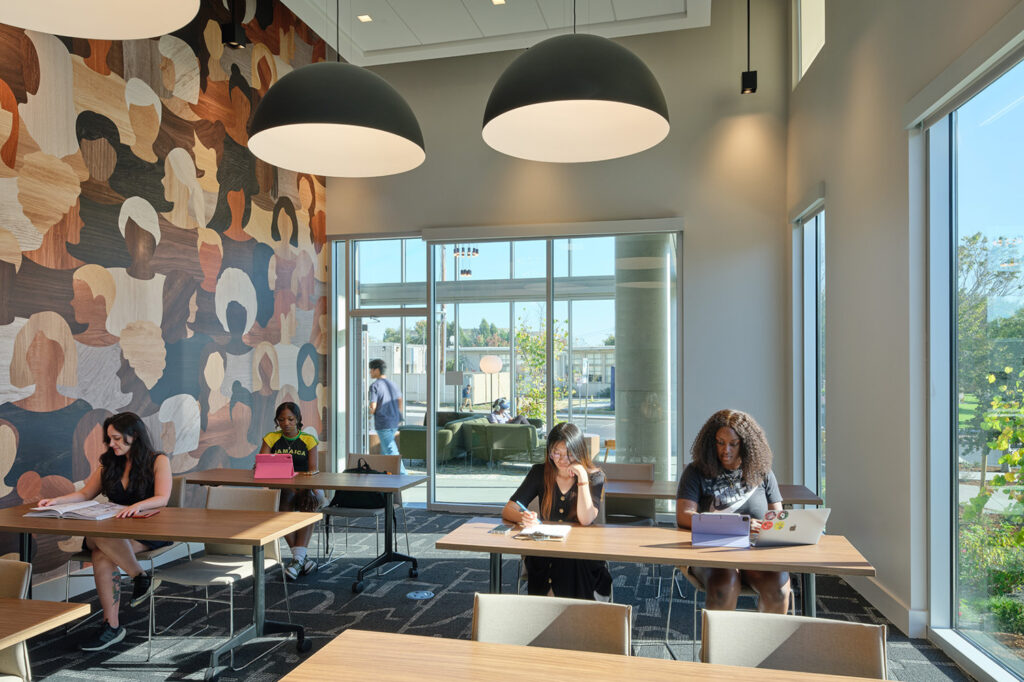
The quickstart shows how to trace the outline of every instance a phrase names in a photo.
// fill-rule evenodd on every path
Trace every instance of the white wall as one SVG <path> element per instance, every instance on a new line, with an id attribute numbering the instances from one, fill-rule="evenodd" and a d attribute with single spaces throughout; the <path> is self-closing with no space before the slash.
<path id="1" fill-rule="evenodd" d="M 753 2 L 752 68 L 759 71 L 759 92 L 753 96 L 739 95 L 740 74 L 746 67 L 746 4 L 739 0 L 716 0 L 710 27 L 619 40 L 648 63 L 666 93 L 673 128 L 664 143 L 639 155 L 601 163 L 573 165 L 540 164 L 505 157 L 484 145 L 480 133 L 483 110 L 493 82 L 518 53 L 508 52 L 373 68 L 406 97 L 419 119 L 426 140 L 427 162 L 420 168 L 401 176 L 369 180 L 331 179 L 328 185 L 328 234 L 413 234 L 428 226 L 480 226 L 673 217 L 684 219 L 684 392 L 683 437 L 687 447 L 702 423 L 714 411 L 727 405 L 752 412 L 766 429 L 777 454 L 780 479 L 789 480 L 788 324 L 786 299 L 788 263 L 785 193 L 785 127 L 789 89 L 788 6 L 785 0 Z M 500 234 L 500 227 L 483 227 L 481 235 Z"/>
<path id="2" fill-rule="evenodd" d="M 848 536 L 877 569 L 877 579 L 853 582 L 894 623 L 913 636 L 923 636 L 927 605 L 927 451 L 926 241 L 919 185 L 921 174 L 917 139 L 902 128 L 905 104 L 1017 3 L 1009 0 L 966 3 L 958 0 L 862 0 L 826 4 L 826 45 L 792 94 L 789 111 L 787 205 L 790 210 L 820 181 L 826 182 L 827 256 L 827 397 L 828 403 L 827 500 L 833 511 L 829 528 Z M 948 466 L 948 453 L 932 453 L 936 466 Z"/>

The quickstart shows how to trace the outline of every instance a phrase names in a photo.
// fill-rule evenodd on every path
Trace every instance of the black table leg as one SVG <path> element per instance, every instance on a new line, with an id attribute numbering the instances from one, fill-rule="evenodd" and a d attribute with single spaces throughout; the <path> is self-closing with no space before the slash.
<path id="1" fill-rule="evenodd" d="M 803 615 L 810 617 L 816 617 L 816 577 L 814 573 L 804 573 L 802 576 L 802 605 Z"/>
<path id="2" fill-rule="evenodd" d="M 384 551 L 379 555 L 359 569 L 356 582 L 352 585 L 353 592 L 358 593 L 364 589 L 364 576 L 369 572 L 381 566 L 395 562 L 411 562 L 409 575 L 412 579 L 418 576 L 418 562 L 414 557 L 400 553 L 395 550 L 395 529 L 394 492 L 384 492 L 385 508 L 385 526 Z"/>
<path id="3" fill-rule="evenodd" d="M 489 590 L 490 593 L 502 593 L 502 555 L 499 553 L 490 553 Z"/>
<path id="4" fill-rule="evenodd" d="M 206 674 L 206 680 L 219 676 L 218 662 L 219 658 L 233 649 L 249 641 L 267 634 L 296 632 L 297 636 L 297 648 L 299 652 L 309 652 L 313 643 L 305 639 L 303 626 L 291 623 L 267 621 L 265 617 L 266 602 L 265 595 L 265 572 L 264 568 L 265 552 L 263 546 L 255 546 L 252 551 L 253 571 L 253 590 L 252 623 L 236 633 L 233 637 L 211 652 L 210 666 Z"/>

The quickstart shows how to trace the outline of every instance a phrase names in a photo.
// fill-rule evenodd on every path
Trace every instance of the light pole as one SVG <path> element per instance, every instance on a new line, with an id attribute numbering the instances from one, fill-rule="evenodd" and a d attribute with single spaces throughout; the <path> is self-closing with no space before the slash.
<path id="1" fill-rule="evenodd" d="M 493 394 L 493 375 L 501 370 L 503 363 L 500 357 L 493 355 L 486 355 L 480 358 L 480 370 L 484 373 L 490 375 L 489 386 L 490 392 L 489 402 L 493 403 L 494 399 Z"/>

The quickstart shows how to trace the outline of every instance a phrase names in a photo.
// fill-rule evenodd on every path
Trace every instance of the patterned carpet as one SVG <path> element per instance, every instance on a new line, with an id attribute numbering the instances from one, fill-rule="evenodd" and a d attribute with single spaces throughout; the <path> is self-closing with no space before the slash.
<path id="1" fill-rule="evenodd" d="M 350 589 L 358 567 L 376 553 L 373 527 L 351 532 L 347 554 L 331 564 L 289 586 L 293 620 L 305 626 L 315 650 L 347 628 L 458 638 L 469 638 L 474 592 L 487 590 L 488 564 L 486 555 L 434 550 L 436 540 L 463 522 L 466 516 L 410 510 L 408 516 L 412 554 L 420 560 L 419 578 L 409 579 L 406 565 L 381 578 L 368 579 L 365 591 L 354 595 Z M 229 627 L 225 606 L 212 606 L 210 625 L 205 631 L 202 607 L 189 614 L 168 633 L 154 640 L 152 661 L 147 663 L 146 610 L 122 607 L 122 621 L 129 629 L 125 641 L 103 652 L 81 653 L 76 647 L 94 634 L 95 620 L 66 636 L 62 629 L 32 640 L 29 650 L 36 680 L 160 680 L 203 679 L 211 650 L 225 638 Z M 663 639 L 670 569 L 663 567 L 660 599 L 658 579 L 640 565 L 612 563 L 615 601 L 633 605 L 633 642 L 635 655 L 668 658 Z M 924 640 L 909 640 L 890 626 L 888 640 L 890 678 L 897 680 L 970 680 L 951 660 Z M 839 578 L 818 578 L 818 615 L 859 622 L 886 623 L 885 619 Z M 292 638 L 239 672 L 224 671 L 221 680 L 277 680 L 301 661 Z M 693 590 L 683 581 L 683 600 L 675 596 L 669 645 L 678 659 L 690 660 Z M 287 620 L 279 571 L 268 574 L 268 619 Z M 280 639 L 271 637 L 241 647 L 234 663 L 240 666 L 280 643 Z M 158 602 L 158 628 L 168 624 L 186 608 L 181 602 Z M 245 587 L 236 594 L 236 626 L 248 622 L 251 588 Z M 517 562 L 509 558 L 504 567 L 505 591 L 511 591 Z M 408 593 L 422 590 L 434 592 L 433 599 L 409 599 Z M 354 679 L 373 679 L 372 671 L 349 671 Z M 344 550 L 344 533 L 335 531 L 339 551 Z M 166 585 L 159 593 L 189 593 Z M 78 601 L 94 600 L 93 594 L 79 596 Z M 400 549 L 404 552 L 405 538 L 399 533 Z M 427 673 L 423 679 L 442 677 Z"/>

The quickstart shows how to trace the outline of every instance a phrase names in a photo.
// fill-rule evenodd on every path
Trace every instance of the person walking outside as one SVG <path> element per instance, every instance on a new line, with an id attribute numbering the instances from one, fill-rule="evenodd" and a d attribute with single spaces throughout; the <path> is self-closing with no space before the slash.
<path id="1" fill-rule="evenodd" d="M 404 407 L 401 392 L 393 382 L 386 378 L 387 365 L 384 360 L 378 358 L 369 361 L 370 376 L 374 380 L 369 389 L 369 410 L 374 419 L 374 426 L 380 441 L 381 453 L 391 455 L 399 454 L 399 449 L 395 440 L 396 431 L 399 424 L 403 419 L 402 415 Z M 401 473 L 405 474 L 404 461 L 401 466 Z"/>

